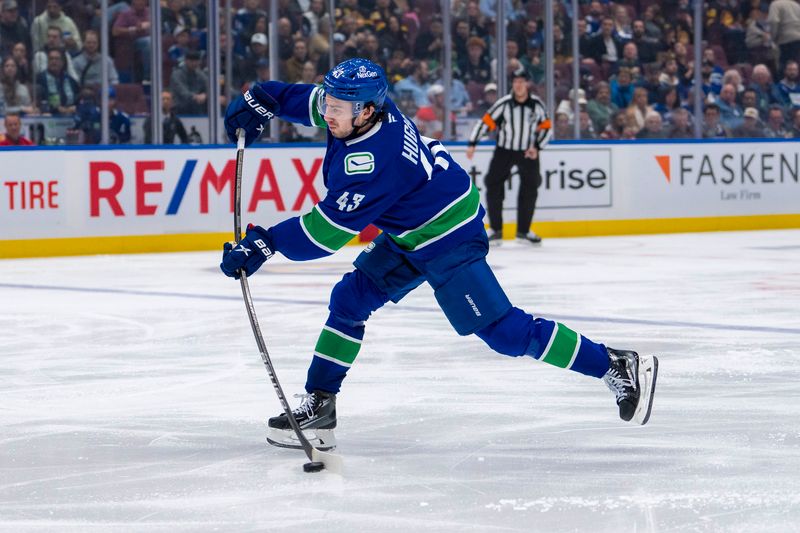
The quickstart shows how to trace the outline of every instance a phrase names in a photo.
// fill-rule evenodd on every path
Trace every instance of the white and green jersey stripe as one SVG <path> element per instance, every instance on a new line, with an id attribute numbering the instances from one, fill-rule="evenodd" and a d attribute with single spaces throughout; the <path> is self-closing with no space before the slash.
<path id="1" fill-rule="evenodd" d="M 480 194 L 475 185 L 470 183 L 466 191 L 422 224 L 417 227 L 396 235 L 389 235 L 401 248 L 411 251 L 415 251 L 425 247 L 443 238 L 478 217 L 480 212 Z"/>
<path id="2" fill-rule="evenodd" d="M 336 223 L 327 216 L 317 203 L 310 212 L 300 217 L 300 224 L 303 231 L 312 243 L 321 249 L 331 254 L 340 249 L 352 239 L 358 235 L 358 231 L 352 230 Z"/>

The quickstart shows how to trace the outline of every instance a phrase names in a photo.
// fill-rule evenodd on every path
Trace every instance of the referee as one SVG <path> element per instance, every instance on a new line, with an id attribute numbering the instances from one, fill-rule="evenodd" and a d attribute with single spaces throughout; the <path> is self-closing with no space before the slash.
<path id="1" fill-rule="evenodd" d="M 528 89 L 529 74 L 523 66 L 513 72 L 512 92 L 497 100 L 475 126 L 470 134 L 466 156 L 471 161 L 478 140 L 489 131 L 498 131 L 497 145 L 485 178 L 485 183 L 490 227 L 489 240 L 491 244 L 500 244 L 502 237 L 502 208 L 505 182 L 510 176 L 511 167 L 517 165 L 520 178 L 517 213 L 517 240 L 539 245 L 542 239 L 530 229 L 541 179 L 538 152 L 545 147 L 551 136 L 551 122 L 547 116 L 544 103 Z"/>

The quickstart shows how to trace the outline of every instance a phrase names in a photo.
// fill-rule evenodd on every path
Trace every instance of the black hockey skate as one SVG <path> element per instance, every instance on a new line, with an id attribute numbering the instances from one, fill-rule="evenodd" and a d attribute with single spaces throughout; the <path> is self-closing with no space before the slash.
<path id="1" fill-rule="evenodd" d="M 620 416 L 623 420 L 642 425 L 647 423 L 651 413 L 658 369 L 658 359 L 654 356 L 641 356 L 633 351 L 617 350 L 608 348 L 610 367 L 603 379 L 610 390 L 615 393 Z"/>
<path id="2" fill-rule="evenodd" d="M 333 430 L 336 426 L 336 394 L 315 390 L 311 394 L 299 395 L 304 398 L 300 406 L 291 412 L 306 437 L 313 446 L 322 451 L 332 450 L 337 446 Z M 280 447 L 301 449 L 302 447 L 285 413 L 269 419 L 267 443 Z"/>
<path id="3" fill-rule="evenodd" d="M 488 241 L 490 246 L 500 246 L 502 243 L 502 232 L 495 232 L 490 230 L 488 234 Z"/>

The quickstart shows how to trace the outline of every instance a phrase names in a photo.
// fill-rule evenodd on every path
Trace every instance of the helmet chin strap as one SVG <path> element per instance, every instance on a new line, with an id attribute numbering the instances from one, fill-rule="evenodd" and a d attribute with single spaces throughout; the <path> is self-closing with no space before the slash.
<path id="1" fill-rule="evenodd" d="M 366 132 L 379 121 L 381 117 L 381 113 L 376 112 L 373 105 L 373 113 L 370 117 L 365 123 L 360 126 L 356 126 L 356 119 L 359 117 L 353 117 L 351 121 L 351 125 L 353 129 L 352 133 L 344 140 L 349 140 L 358 136 Z"/>

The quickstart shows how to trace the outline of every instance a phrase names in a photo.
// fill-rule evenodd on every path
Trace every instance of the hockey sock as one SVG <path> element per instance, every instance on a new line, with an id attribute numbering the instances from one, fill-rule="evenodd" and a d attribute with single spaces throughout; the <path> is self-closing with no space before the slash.
<path id="1" fill-rule="evenodd" d="M 356 322 L 340 318 L 331 313 L 317 341 L 312 362 L 308 372 L 306 386 L 306 391 L 320 390 L 337 393 L 347 372 L 352 365 L 360 349 L 365 329 L 364 322 Z"/>
<path id="2" fill-rule="evenodd" d="M 609 367 L 609 357 L 605 346 L 594 342 L 558 322 L 538 318 L 533 321 L 533 336 L 526 353 L 541 361 L 558 367 L 567 369 L 598 378 L 603 378 Z"/>

